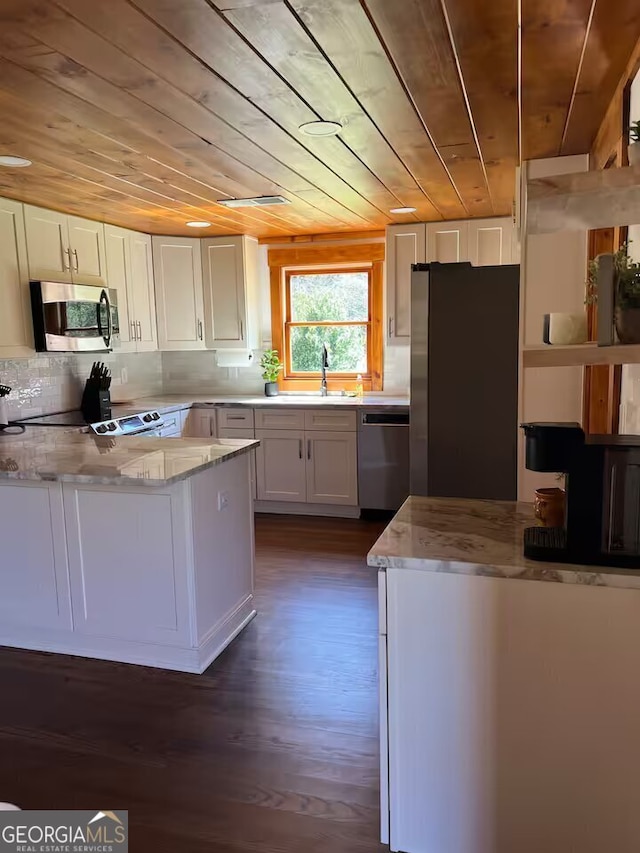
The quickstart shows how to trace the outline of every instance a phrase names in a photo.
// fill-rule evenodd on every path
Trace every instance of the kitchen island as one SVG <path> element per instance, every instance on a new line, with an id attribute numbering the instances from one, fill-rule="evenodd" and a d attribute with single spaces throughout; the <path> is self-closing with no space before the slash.
<path id="1" fill-rule="evenodd" d="M 85 656 L 198 673 L 202 672 L 255 615 L 253 603 L 254 542 L 249 453 L 259 442 L 237 439 L 108 438 L 64 429 L 30 427 L 23 435 L 0 437 L 0 645 Z"/>
<path id="2" fill-rule="evenodd" d="M 382 837 L 393 851 L 455 853 L 600 853 L 604 850 L 631 853 L 640 847 L 637 794 L 640 784 L 640 678 L 640 571 L 534 562 L 522 557 L 522 530 L 534 523 L 532 506 L 526 504 L 410 497 L 372 549 L 367 562 L 379 572 L 380 639 Z"/>

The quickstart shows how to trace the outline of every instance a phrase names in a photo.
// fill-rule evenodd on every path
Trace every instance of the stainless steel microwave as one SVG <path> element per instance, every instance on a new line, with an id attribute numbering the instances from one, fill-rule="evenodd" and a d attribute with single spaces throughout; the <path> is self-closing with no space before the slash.
<path id="1" fill-rule="evenodd" d="M 93 285 L 84 285 L 47 281 L 31 281 L 30 286 L 34 331 L 35 347 L 38 352 L 101 352 L 110 351 L 120 345 L 117 294 L 115 290 Z"/>

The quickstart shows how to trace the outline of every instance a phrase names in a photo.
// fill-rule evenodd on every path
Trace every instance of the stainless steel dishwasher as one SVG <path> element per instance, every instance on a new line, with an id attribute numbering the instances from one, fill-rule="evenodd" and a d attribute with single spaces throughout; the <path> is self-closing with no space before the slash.
<path id="1" fill-rule="evenodd" d="M 359 504 L 363 510 L 397 510 L 402 504 L 409 494 L 409 456 L 410 452 L 409 437 L 410 414 L 408 409 L 395 410 L 385 409 L 369 409 L 359 412 L 358 431 L 358 470 Z"/>

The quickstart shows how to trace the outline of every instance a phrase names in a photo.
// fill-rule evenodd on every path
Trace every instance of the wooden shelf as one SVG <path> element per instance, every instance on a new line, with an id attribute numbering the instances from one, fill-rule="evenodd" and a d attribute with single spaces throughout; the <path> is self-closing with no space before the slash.
<path id="1" fill-rule="evenodd" d="M 544 345 L 532 347 L 525 347 L 523 351 L 523 361 L 524 367 L 539 367 L 572 366 L 636 363 L 640 363 L 640 345 L 617 345 L 605 347 L 600 347 L 594 343 L 580 345 L 564 346 Z"/>
<path id="2" fill-rule="evenodd" d="M 636 224 L 640 222 L 640 166 L 633 166 L 531 179 L 526 184 L 527 205 L 526 216 L 527 234 L 538 234 L 569 230 L 586 230 Z"/>

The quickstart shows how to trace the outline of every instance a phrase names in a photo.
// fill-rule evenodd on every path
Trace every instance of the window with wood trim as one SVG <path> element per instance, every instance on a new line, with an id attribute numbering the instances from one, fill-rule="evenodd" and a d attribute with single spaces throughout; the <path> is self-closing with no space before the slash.
<path id="1" fill-rule="evenodd" d="M 327 346 L 329 366 L 327 372 L 328 389 L 332 391 L 353 389 L 360 373 L 365 390 L 382 390 L 382 261 L 327 264 L 287 265 L 272 264 L 270 257 L 272 284 L 272 329 L 273 345 L 279 352 L 285 366 L 278 384 L 285 390 L 317 390 L 320 386 L 323 344 Z M 288 260 L 284 252 L 279 252 L 282 260 Z M 310 260 L 314 260 L 313 250 L 309 250 Z"/>

